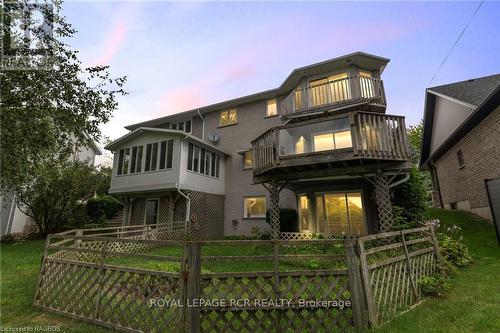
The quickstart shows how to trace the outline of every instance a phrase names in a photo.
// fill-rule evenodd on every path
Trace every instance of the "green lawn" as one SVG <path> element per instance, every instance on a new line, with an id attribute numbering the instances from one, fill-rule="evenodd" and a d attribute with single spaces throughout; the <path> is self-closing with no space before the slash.
<path id="1" fill-rule="evenodd" d="M 476 332 L 487 333 L 500 332 L 500 248 L 497 242 L 493 226 L 471 214 L 457 211 L 450 212 L 436 209 L 432 209 L 428 213 L 430 217 L 439 219 L 446 225 L 456 224 L 463 229 L 464 242 L 468 247 L 475 261 L 473 265 L 459 272 L 450 282 L 451 289 L 444 298 L 427 298 L 420 305 L 400 316 L 381 328 L 373 331 L 377 333 L 388 332 Z"/>
<path id="2" fill-rule="evenodd" d="M 438 218 L 446 225 L 457 224 L 463 228 L 464 241 L 469 247 L 475 261 L 472 266 L 460 272 L 450 283 L 452 288 L 446 297 L 439 299 L 427 299 L 420 305 L 373 332 L 500 332 L 500 248 L 497 244 L 492 226 L 470 214 L 437 210 L 429 210 L 429 217 Z M 60 325 L 62 332 L 109 332 L 109 330 L 33 309 L 31 304 L 37 277 L 43 245 L 43 241 L 30 241 L 13 244 L 1 244 L 1 311 L 0 326 L 9 326 Z M 240 262 L 227 265 L 223 270 L 233 270 L 248 269 L 248 263 Z M 234 255 L 236 251 L 221 254 L 218 248 L 214 248 L 203 255 Z M 149 263 L 143 263 L 143 268 L 152 268 Z M 207 271 L 220 271 L 213 267 Z M 251 249 L 251 253 L 258 252 L 258 249 Z"/>

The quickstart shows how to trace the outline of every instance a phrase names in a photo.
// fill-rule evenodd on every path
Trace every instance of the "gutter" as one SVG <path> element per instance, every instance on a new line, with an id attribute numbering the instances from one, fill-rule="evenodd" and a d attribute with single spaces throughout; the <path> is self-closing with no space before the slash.
<path id="1" fill-rule="evenodd" d="M 205 119 L 202 115 L 199 109 L 197 109 L 197 113 L 198 115 L 202 120 L 202 139 L 204 142 L 205 138 Z"/>

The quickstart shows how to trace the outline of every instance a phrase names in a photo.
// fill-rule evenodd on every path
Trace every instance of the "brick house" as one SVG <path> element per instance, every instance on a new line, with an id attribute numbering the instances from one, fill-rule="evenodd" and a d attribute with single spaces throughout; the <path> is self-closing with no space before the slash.
<path id="1" fill-rule="evenodd" d="M 123 225 L 152 224 L 174 236 L 181 232 L 190 230 L 193 237 L 205 239 L 236 235 L 250 235 L 254 229 L 269 230 L 265 212 L 277 212 L 278 207 L 298 210 L 298 220 L 288 227 L 297 233 L 348 234 L 367 234 L 389 230 L 392 219 L 389 189 L 407 180 L 411 166 L 404 117 L 386 114 L 385 92 L 381 76 L 390 59 L 357 52 L 293 70 L 280 86 L 273 89 L 127 126 L 129 133 L 106 146 L 114 155 L 113 171 L 110 192 L 122 197 L 125 204 Z"/>
<path id="2" fill-rule="evenodd" d="M 433 190 L 433 206 L 449 209 L 458 209 L 472 212 L 485 218 L 492 220 L 493 216 L 490 204 L 491 199 L 500 201 L 500 196 L 488 198 L 487 181 L 495 181 L 500 184 L 500 74 L 489 76 L 426 89 L 422 151 L 420 163 L 422 169 L 431 171 Z"/>

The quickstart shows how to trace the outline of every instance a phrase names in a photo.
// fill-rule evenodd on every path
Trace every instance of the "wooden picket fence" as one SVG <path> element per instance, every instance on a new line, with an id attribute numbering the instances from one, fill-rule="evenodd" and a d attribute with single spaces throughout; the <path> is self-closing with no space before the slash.
<path id="1" fill-rule="evenodd" d="M 416 303 L 421 298 L 417 280 L 432 273 L 439 258 L 439 251 L 432 229 L 427 227 L 358 238 L 336 239 L 184 241 L 154 239 L 152 230 L 134 231 L 130 238 L 125 231 L 83 233 L 77 230 L 48 236 L 45 248 L 34 300 L 34 306 L 118 330 L 134 332 L 350 332 L 377 325 L 392 318 L 401 310 Z M 165 306 L 166 299 L 177 303 Z M 201 300 L 206 304 L 195 304 Z"/>

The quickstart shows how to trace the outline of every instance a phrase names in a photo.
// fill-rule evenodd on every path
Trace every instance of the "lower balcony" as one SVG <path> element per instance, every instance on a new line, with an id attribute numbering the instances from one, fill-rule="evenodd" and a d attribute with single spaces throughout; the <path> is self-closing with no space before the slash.
<path id="1" fill-rule="evenodd" d="M 257 182 L 268 177 L 278 177 L 286 180 L 286 175 L 294 171 L 303 172 L 308 170 L 331 169 L 337 166 L 346 167 L 355 165 L 363 169 L 370 165 L 380 165 L 380 163 L 391 163 L 408 165 L 411 156 L 406 134 L 404 117 L 365 112 L 354 112 L 348 114 L 280 126 L 270 129 L 252 142 L 254 162 L 253 167 L 254 176 Z M 293 177 L 297 176 L 296 172 Z"/>

